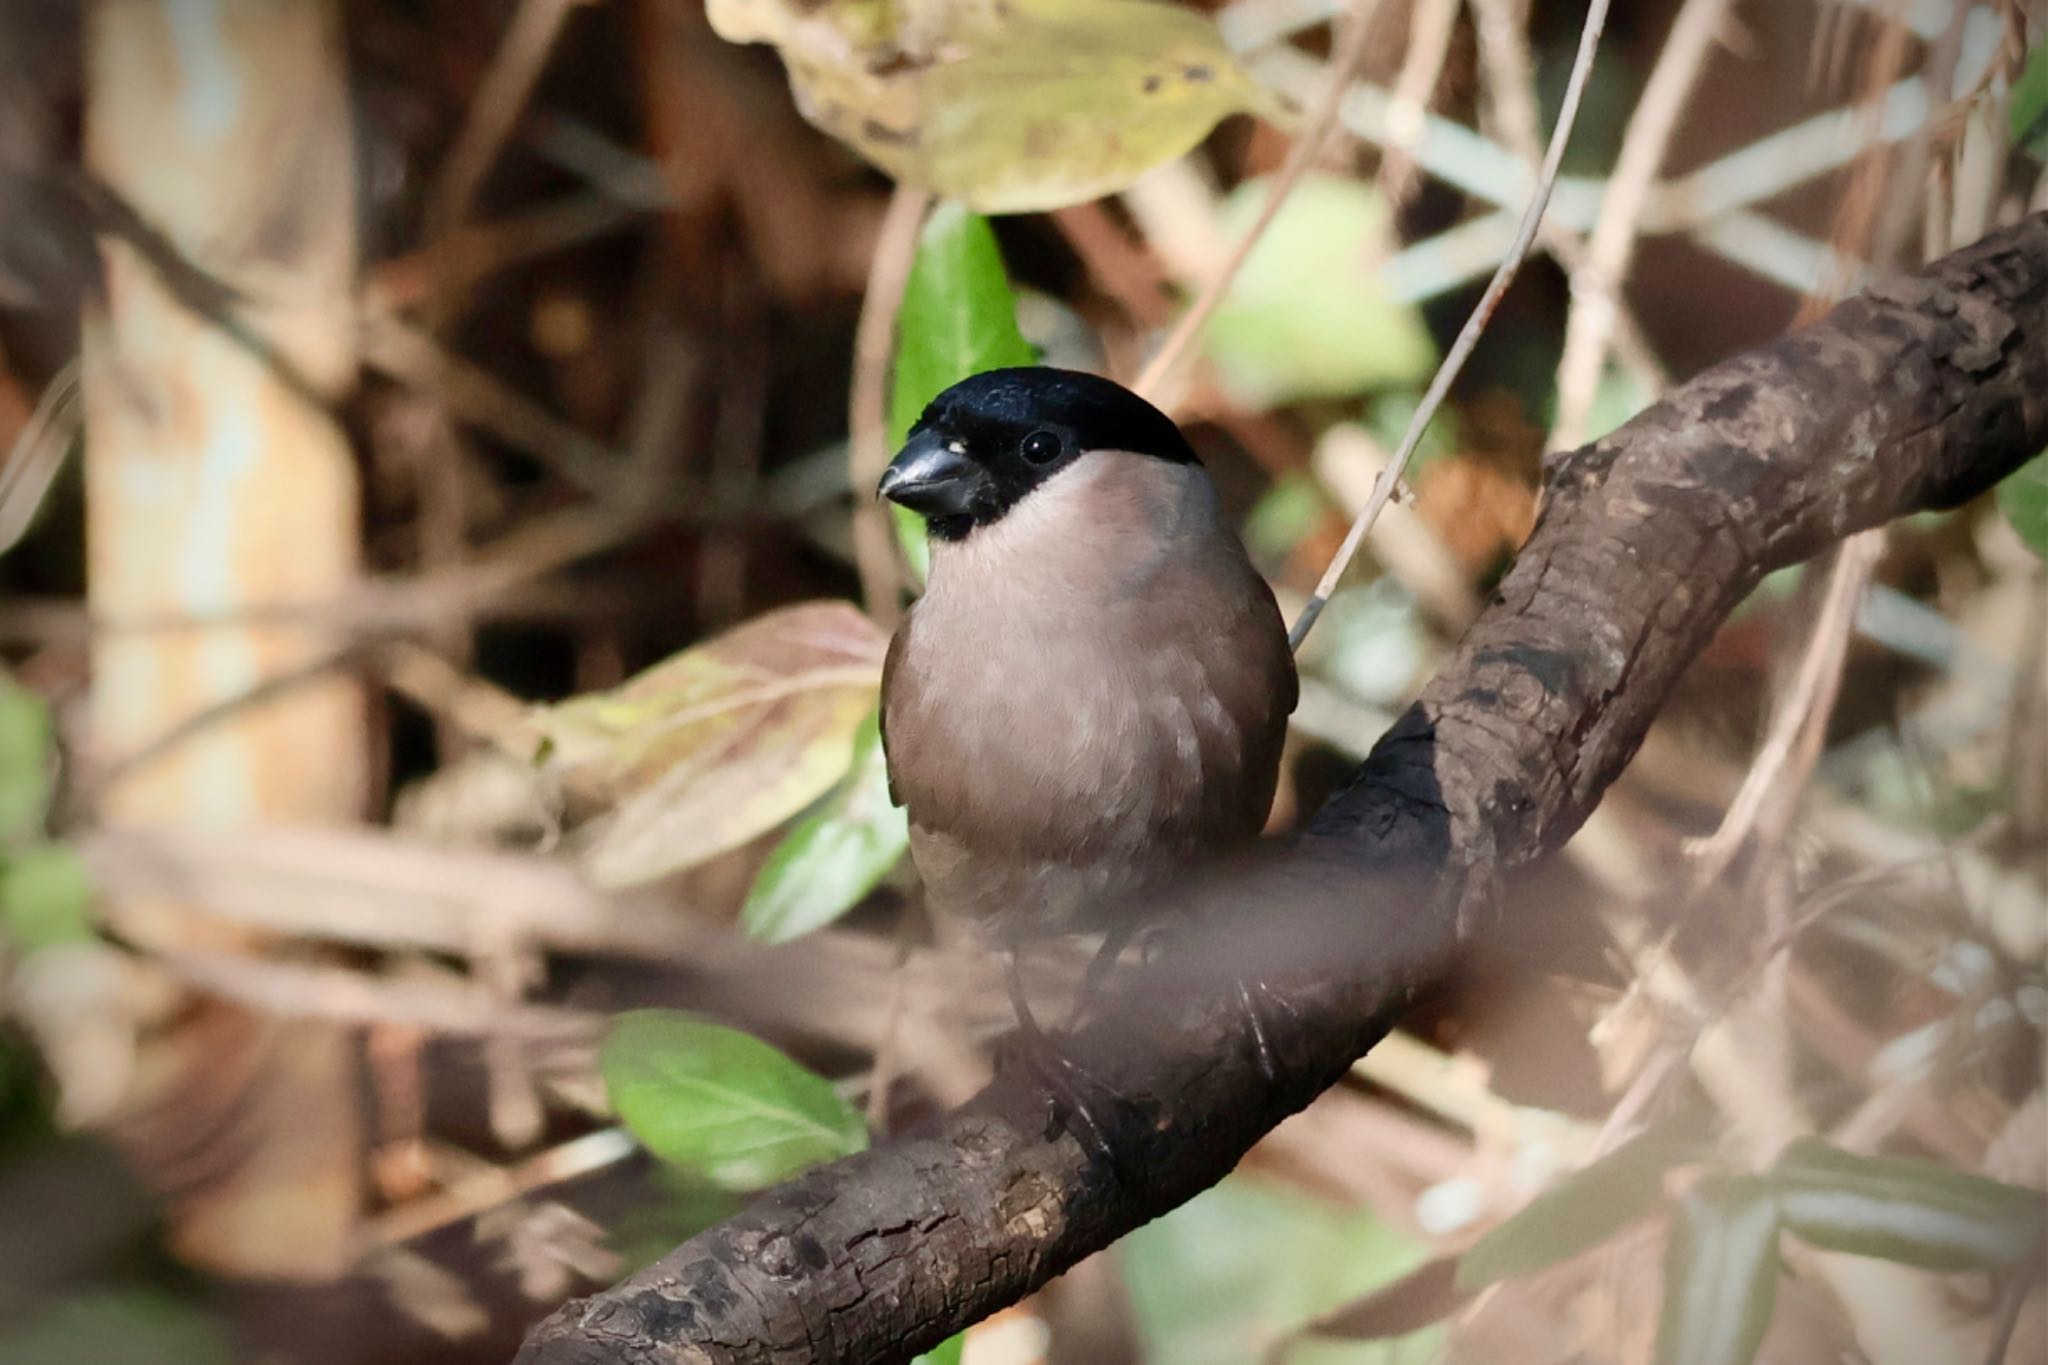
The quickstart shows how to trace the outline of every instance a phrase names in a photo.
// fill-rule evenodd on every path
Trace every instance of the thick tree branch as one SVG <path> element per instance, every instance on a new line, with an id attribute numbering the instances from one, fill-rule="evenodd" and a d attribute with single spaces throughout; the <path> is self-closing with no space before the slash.
<path id="1" fill-rule="evenodd" d="M 1709 370 L 1609 437 L 1553 462 L 1541 521 L 1486 610 L 1423 696 L 1297 842 L 1258 865 L 1204 878 L 1182 931 L 1145 967 L 1124 974 L 1112 1003 L 1064 1041 L 1068 1053 L 1122 1099 L 1105 1105 L 1108 1160 L 1060 1130 L 1054 1096 L 1021 1066 L 928 1128 L 780 1187 L 617 1287 L 566 1306 L 534 1331 L 518 1360 L 524 1363 L 898 1361 L 993 1311 L 1221 1178 L 1259 1137 L 1344 1073 L 1486 916 L 1502 875 L 1555 849 L 1579 826 L 1632 755 L 1681 672 L 1761 575 L 1889 518 L 1968 500 L 2048 444 L 2048 215 L 2037 215 L 1925 270 L 1852 299 L 1819 324 Z"/>

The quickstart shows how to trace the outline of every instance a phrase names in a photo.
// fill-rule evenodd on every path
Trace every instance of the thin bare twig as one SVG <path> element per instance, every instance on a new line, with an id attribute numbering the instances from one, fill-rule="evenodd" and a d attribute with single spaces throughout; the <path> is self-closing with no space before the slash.
<path id="1" fill-rule="evenodd" d="M 1458 0 L 1415 0 L 1410 13 L 1407 51 L 1395 81 L 1389 113 L 1389 135 L 1383 149 L 1378 181 L 1390 204 L 1400 204 L 1416 181 L 1417 169 L 1407 152 L 1421 138 L 1430 100 L 1440 78 L 1449 50 L 1459 7 Z"/>
<path id="2" fill-rule="evenodd" d="M 643 207 L 594 191 L 575 194 L 488 222 L 467 223 L 403 255 L 378 264 L 370 273 L 364 293 L 374 307 L 387 311 L 398 311 L 467 287 L 514 266 L 566 250 L 633 225 L 646 215 Z"/>
<path id="3" fill-rule="evenodd" d="M 0 555 L 13 548 L 26 533 L 75 442 L 81 420 L 80 362 L 75 358 L 68 362 L 43 390 L 0 469 Z"/>
<path id="4" fill-rule="evenodd" d="M 622 1128 L 610 1127 L 580 1136 L 514 1164 L 478 1172 L 443 1189 L 401 1205 L 375 1217 L 361 1228 L 357 1237 L 357 1256 L 417 1239 L 439 1229 L 473 1217 L 547 1187 L 580 1178 L 630 1157 L 640 1148 Z"/>
<path id="5" fill-rule="evenodd" d="M 1593 0 L 1588 11 L 1556 124 L 1537 179 L 1511 247 L 1438 370 L 1408 426 L 1401 443 L 1316 588 L 1290 630 L 1290 646 L 1297 651 L 1329 599 L 1374 520 L 1394 492 L 1422 436 L 1527 255 L 1542 222 L 1577 115 L 1608 12 L 1608 0 Z"/>
<path id="6" fill-rule="evenodd" d="M 1537 166 L 1542 158 L 1533 62 L 1527 35 L 1529 0 L 1473 0 L 1478 56 L 1485 73 L 1486 109 L 1499 137 L 1526 165 Z M 1650 395 L 1660 394 L 1670 384 L 1670 376 L 1659 361 L 1625 301 L 1617 299 L 1614 354 Z M 1539 234 L 1540 245 L 1571 274 L 1583 269 L 1587 252 L 1583 234 L 1548 216 Z"/>
<path id="7" fill-rule="evenodd" d="M 437 717 L 443 718 L 462 732 L 522 762 L 530 760 L 539 747 L 541 737 L 528 718 L 528 705 L 486 680 L 460 668 L 444 656 L 402 639 L 386 646 L 376 657 L 386 684 Z"/>
<path id="8" fill-rule="evenodd" d="M 554 1042 L 594 1040 L 605 1029 L 606 1016 L 558 1007 L 509 1002 L 491 988 L 463 983 L 397 980 L 343 967 L 305 966 L 235 953 L 151 950 L 147 959 L 182 981 L 205 992 L 279 1018 L 318 1018 L 346 1024 L 398 1023 L 445 1035 Z"/>
<path id="9" fill-rule="evenodd" d="M 533 456 L 578 490 L 600 496 L 610 492 L 623 459 L 610 447 L 551 414 L 537 402 L 517 392 L 480 367 L 446 349 L 420 328 L 372 304 L 364 310 L 358 340 L 363 363 L 414 390 L 432 396 L 458 418 Z"/>
<path id="10" fill-rule="evenodd" d="M 470 104 L 466 119 L 448 156 L 434 191 L 428 215 L 431 236 L 440 237 L 458 228 L 467 216 L 472 199 L 527 102 L 570 10 L 583 0 L 523 0 Z"/>
<path id="11" fill-rule="evenodd" d="M 73 799 L 80 809 L 94 809 L 114 785 L 161 760 L 210 729 L 233 718 L 249 708 L 275 701 L 336 672 L 352 668 L 363 661 L 367 651 L 358 643 L 321 652 L 293 666 L 268 675 L 246 687 L 187 714 L 133 750 L 114 757 L 96 771 L 88 771 L 81 779 Z"/>
<path id="12" fill-rule="evenodd" d="M 1157 401 L 1162 385 L 1177 367 L 1228 292 L 1230 286 L 1296 186 L 1320 154 L 1337 127 L 1345 95 L 1365 52 L 1365 42 L 1377 0 L 1353 0 L 1352 14 L 1343 39 L 1328 68 L 1328 85 L 1306 132 L 1293 144 L 1283 165 L 1269 185 L 1260 212 L 1132 385 L 1136 393 Z"/>
<path id="13" fill-rule="evenodd" d="M 856 564 L 868 613 L 887 630 L 900 616 L 898 564 L 889 514 L 871 494 L 887 463 L 887 392 L 895 326 L 915 258 L 919 230 L 931 201 L 929 193 L 900 185 L 892 196 L 880 228 L 855 336 L 855 360 L 849 415 L 849 477 L 854 493 L 853 532 Z"/>
<path id="14" fill-rule="evenodd" d="M 1885 532 L 1880 527 L 1851 537 L 1839 548 L 1819 613 L 1791 689 L 1776 712 L 1764 742 L 1718 829 L 1697 848 L 1694 886 L 1705 887 L 1717 882 L 1756 827 L 1767 809 L 1786 800 L 1786 793 L 1803 788 L 1819 753 L 1827 719 L 1838 695 L 1857 611 L 1884 546 Z"/>
<path id="15" fill-rule="evenodd" d="M 1701 70 L 1711 44 L 1727 12 L 1730 0 L 1686 0 L 1652 71 L 1628 127 L 1595 224 L 1582 269 L 1573 271 L 1574 303 L 1568 318 L 1563 356 L 1559 368 L 1557 417 L 1548 446 L 1552 449 L 1572 449 L 1581 444 L 1615 326 L 1622 284 L 1642 225 L 1643 212 L 1679 116 Z"/>

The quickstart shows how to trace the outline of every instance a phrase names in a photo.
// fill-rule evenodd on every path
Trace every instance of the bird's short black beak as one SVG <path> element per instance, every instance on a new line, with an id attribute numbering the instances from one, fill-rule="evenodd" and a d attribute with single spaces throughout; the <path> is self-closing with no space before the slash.
<path id="1" fill-rule="evenodd" d="M 967 516 L 972 513 L 986 484 L 987 473 L 961 450 L 932 431 L 915 433 L 883 473 L 877 489 L 878 494 L 928 518 Z"/>

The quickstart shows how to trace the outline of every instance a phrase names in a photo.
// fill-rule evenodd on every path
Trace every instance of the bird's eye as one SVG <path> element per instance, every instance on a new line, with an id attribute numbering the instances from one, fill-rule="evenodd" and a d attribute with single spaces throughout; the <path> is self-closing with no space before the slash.
<path id="1" fill-rule="evenodd" d="M 1035 464 L 1046 464 L 1057 458 L 1063 449 L 1061 439 L 1051 431 L 1038 430 L 1025 437 L 1020 450 L 1026 459 Z"/>

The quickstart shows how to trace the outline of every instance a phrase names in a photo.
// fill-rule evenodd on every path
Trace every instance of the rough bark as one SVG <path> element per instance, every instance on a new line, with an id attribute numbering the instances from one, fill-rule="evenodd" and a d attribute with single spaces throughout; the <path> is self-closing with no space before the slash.
<path id="1" fill-rule="evenodd" d="M 1503 876 L 1563 844 L 1626 764 L 1682 671 L 1758 579 L 1864 527 L 1971 498 L 2048 444 L 2048 215 L 2037 215 L 1917 274 L 1870 290 L 1816 325 L 1708 370 L 1612 435 L 1552 462 L 1541 521 L 1486 609 L 1426 692 L 1297 841 L 1261 864 L 1204 880 L 1180 934 L 1062 1045 L 1117 1101 L 1091 1103 L 1105 1144 L 1082 1143 L 1059 1120 L 1063 1099 L 1029 1067 L 1013 1067 L 975 1099 L 917 1132 L 779 1187 L 618 1286 L 566 1306 L 532 1332 L 520 1363 L 899 1361 L 1020 1297 L 1078 1260 L 1221 1179 L 1255 1140 L 1345 1072 L 1490 913 Z"/>

